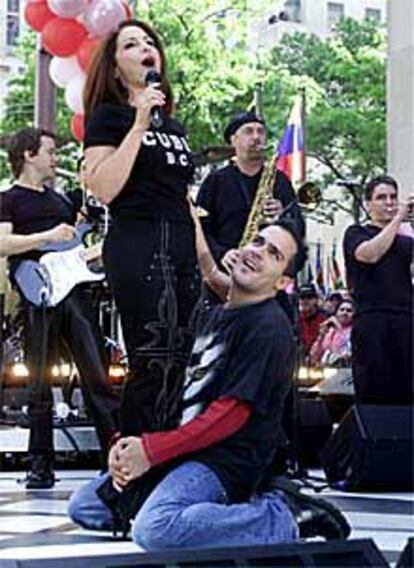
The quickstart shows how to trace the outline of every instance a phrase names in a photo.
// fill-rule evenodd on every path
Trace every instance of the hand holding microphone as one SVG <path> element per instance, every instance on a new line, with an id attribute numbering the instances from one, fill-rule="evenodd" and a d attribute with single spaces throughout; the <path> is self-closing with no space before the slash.
<path id="1" fill-rule="evenodd" d="M 136 109 L 135 127 L 144 132 L 152 124 L 153 128 L 160 128 L 164 122 L 162 107 L 165 103 L 165 95 L 160 89 L 161 81 L 161 77 L 159 73 L 151 68 L 147 73 L 145 79 L 145 89 L 134 92 L 131 103 Z"/>
<path id="2" fill-rule="evenodd" d="M 164 120 L 161 105 L 154 105 L 151 110 L 151 123 L 154 128 L 159 129 L 163 124 Z M 155 69 L 150 69 L 147 73 L 145 78 L 145 82 L 146 86 L 153 85 L 160 85 L 162 80 L 161 76 Z"/>

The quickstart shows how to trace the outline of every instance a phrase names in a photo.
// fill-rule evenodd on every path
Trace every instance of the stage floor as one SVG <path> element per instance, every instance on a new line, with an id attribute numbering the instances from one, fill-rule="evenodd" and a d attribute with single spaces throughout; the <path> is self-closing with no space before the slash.
<path id="1" fill-rule="evenodd" d="M 68 498 L 74 490 L 94 476 L 94 471 L 57 471 L 58 481 L 52 490 L 26 491 L 22 482 L 25 475 L 21 472 L 0 472 L 0 568 L 6 559 L 55 558 L 57 568 L 59 564 L 59 558 L 74 558 L 87 555 L 103 556 L 113 554 L 129 554 L 137 551 L 137 547 L 131 543 L 114 540 L 110 533 L 101 533 L 86 531 L 72 524 L 66 514 Z M 346 493 L 325 489 L 321 495 L 339 506 L 348 519 L 352 527 L 351 539 L 363 539 L 372 538 L 386 559 L 391 565 L 395 564 L 409 537 L 414 535 L 414 497 L 412 493 L 378 493 L 374 494 Z M 319 471 L 310 472 L 319 477 L 323 477 L 323 472 Z"/>

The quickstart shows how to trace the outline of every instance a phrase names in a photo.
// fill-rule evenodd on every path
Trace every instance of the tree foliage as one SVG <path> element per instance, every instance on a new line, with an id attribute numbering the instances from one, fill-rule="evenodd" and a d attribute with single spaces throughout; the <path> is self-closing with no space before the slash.
<path id="1" fill-rule="evenodd" d="M 160 31 L 164 40 L 168 57 L 171 81 L 173 86 L 176 102 L 176 112 L 188 130 L 192 147 L 196 149 L 213 144 L 222 144 L 223 126 L 235 109 L 244 109 L 252 99 L 256 78 L 256 63 L 255 54 L 248 48 L 247 39 L 249 11 L 244 0 L 238 0 L 231 2 L 219 2 L 215 0 L 195 0 L 191 2 L 180 0 L 156 0 L 150 4 L 148 16 L 155 28 Z"/>
<path id="2" fill-rule="evenodd" d="M 335 35 L 325 40 L 308 34 L 285 35 L 280 43 L 271 50 L 262 49 L 258 55 L 253 49 L 249 27 L 254 16 L 250 0 L 191 0 L 149 0 L 139 4 L 138 18 L 149 21 L 164 39 L 177 114 L 188 130 L 192 148 L 197 151 L 204 147 L 223 144 L 222 133 L 227 120 L 234 112 L 249 107 L 258 81 L 262 84 L 263 111 L 269 128 L 271 142 L 279 139 L 286 123 L 293 96 L 302 86 L 306 87 L 308 105 L 307 138 L 307 151 L 328 168 L 321 175 L 323 185 L 339 177 L 352 177 L 363 181 L 377 169 L 383 169 L 385 162 L 385 44 L 383 31 L 373 22 L 342 21 Z M 11 79 L 5 114 L 0 123 L 0 135 L 5 135 L 33 122 L 33 116 L 36 55 L 36 34 L 30 31 L 20 42 L 20 54 L 27 70 Z M 58 90 L 56 123 L 59 136 L 70 138 L 69 122 L 71 113 L 64 102 L 62 90 Z M 69 155 L 69 165 L 73 160 L 75 143 L 68 150 L 59 152 L 61 156 Z"/>
<path id="3" fill-rule="evenodd" d="M 6 137 L 22 128 L 34 125 L 35 107 L 35 83 L 37 56 L 36 45 L 37 37 L 35 32 L 29 31 L 20 37 L 16 54 L 22 62 L 24 71 L 12 76 L 8 83 L 9 88 L 5 100 L 5 112 L 0 122 L 0 137 Z M 65 169 L 73 169 L 78 152 L 77 145 L 72 140 L 70 125 L 71 112 L 65 103 L 63 90 L 57 88 L 56 95 L 56 130 L 58 134 L 61 147 L 60 156 L 60 166 Z M 4 153 L 0 158 L 0 180 L 8 177 L 10 173 Z"/>
<path id="4" fill-rule="evenodd" d="M 287 70 L 294 83 L 306 85 L 308 105 L 307 114 L 307 152 L 327 168 L 320 174 L 322 187 L 339 178 L 352 178 L 362 185 L 368 177 L 385 169 L 386 157 L 386 129 L 385 58 L 386 51 L 384 30 L 371 20 L 360 22 L 345 18 L 339 24 L 334 35 L 326 39 L 303 33 L 285 36 L 280 44 L 273 49 L 271 59 L 275 72 L 271 74 L 274 78 L 278 69 Z"/>

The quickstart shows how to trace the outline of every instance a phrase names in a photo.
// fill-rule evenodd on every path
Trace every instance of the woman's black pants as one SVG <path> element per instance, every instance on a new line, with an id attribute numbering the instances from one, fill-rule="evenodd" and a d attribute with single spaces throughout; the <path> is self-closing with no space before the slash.
<path id="1" fill-rule="evenodd" d="M 181 397 L 185 366 L 192 346 L 197 303 L 200 297 L 200 285 L 195 248 L 194 230 L 192 225 L 164 220 L 146 219 L 114 220 L 105 242 L 104 251 L 105 267 L 120 315 L 129 364 L 130 374 L 124 389 L 121 406 L 121 432 L 125 435 L 138 435 L 143 432 L 171 428 L 176 425 Z"/>

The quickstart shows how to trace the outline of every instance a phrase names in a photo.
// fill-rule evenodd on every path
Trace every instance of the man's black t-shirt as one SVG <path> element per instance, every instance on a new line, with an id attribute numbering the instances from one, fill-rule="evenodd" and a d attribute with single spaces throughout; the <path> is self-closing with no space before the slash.
<path id="1" fill-rule="evenodd" d="M 0 222 L 10 222 L 13 226 L 13 233 L 23 235 L 46 231 L 61 223 L 74 224 L 76 220 L 76 211 L 70 200 L 59 194 L 54 190 L 45 186 L 43 191 L 37 191 L 21 185 L 16 184 L 7 191 L 0 193 Z M 10 257 L 10 270 L 12 275 L 21 259 L 36 259 L 40 258 L 40 253 L 34 250 Z"/>
<path id="2" fill-rule="evenodd" d="M 376 310 L 411 313 L 412 309 L 412 289 L 410 268 L 413 252 L 413 239 L 407 236 L 397 235 L 391 247 L 378 262 L 370 264 L 358 261 L 355 257 L 355 250 L 362 243 L 373 238 L 380 233 L 381 228 L 371 225 L 352 225 L 346 230 L 344 238 L 344 254 L 349 288 L 356 302 L 359 313 Z"/>
<path id="3" fill-rule="evenodd" d="M 201 222 L 211 251 L 217 263 L 230 248 L 237 248 L 242 237 L 261 177 L 262 171 L 253 176 L 244 175 L 235 164 L 232 163 L 211 173 L 204 181 L 200 189 L 197 199 L 197 204 L 208 212 L 207 216 L 201 217 Z M 276 178 L 276 185 L 273 193 L 275 198 L 280 200 L 284 208 L 292 203 L 291 207 L 286 212 L 284 217 L 293 220 L 302 236 L 305 231 L 304 222 L 299 207 L 295 201 L 295 195 L 291 184 L 284 172 L 278 170 Z"/>
<path id="4" fill-rule="evenodd" d="M 218 474 L 231 501 L 241 501 L 248 498 L 260 480 L 276 449 L 284 400 L 290 385 L 294 366 L 294 344 L 291 327 L 287 318 L 274 299 L 235 308 L 215 307 L 201 333 L 196 339 L 187 368 L 184 396 L 183 424 L 195 417 L 213 401 L 225 397 L 232 397 L 246 402 L 251 406 L 252 414 L 247 422 L 238 432 L 210 447 L 194 454 L 190 458 L 204 463 Z"/>
<path id="5" fill-rule="evenodd" d="M 161 218 L 191 223 L 187 199 L 188 184 L 192 181 L 194 170 L 192 156 L 185 137 L 185 132 L 181 124 L 173 118 L 166 116 L 162 127 L 156 131 L 151 127 L 144 134 L 141 145 L 129 177 L 118 196 L 114 198 L 109 207 L 112 215 L 115 219 L 120 216 L 131 216 L 137 218 Z M 85 148 L 96 146 L 119 146 L 133 125 L 136 109 L 126 104 L 119 105 L 103 103 L 96 108 L 87 123 L 85 137 Z"/>

